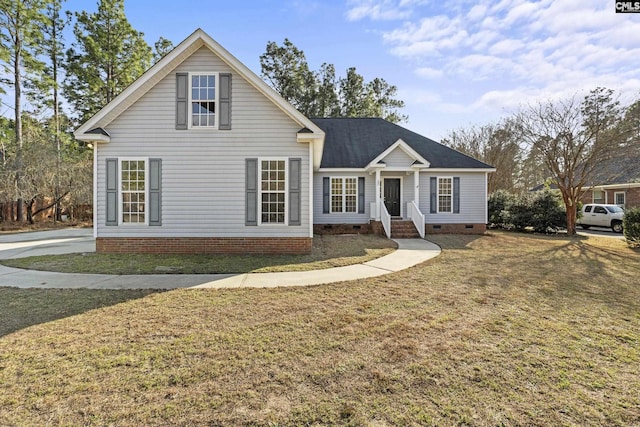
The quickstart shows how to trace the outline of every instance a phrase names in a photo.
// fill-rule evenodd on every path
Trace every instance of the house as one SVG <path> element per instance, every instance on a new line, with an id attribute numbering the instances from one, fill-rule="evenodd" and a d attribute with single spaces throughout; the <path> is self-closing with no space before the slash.
<path id="1" fill-rule="evenodd" d="M 588 203 L 615 204 L 623 208 L 627 208 L 640 207 L 640 156 L 635 156 L 629 153 L 624 153 L 599 162 L 594 171 L 588 187 L 584 188 L 585 192 L 582 197 L 581 202 Z"/>
<path id="2" fill-rule="evenodd" d="M 309 253 L 315 229 L 321 232 L 325 227 L 370 228 L 391 233 L 391 216 L 410 220 L 422 237 L 425 232 L 484 232 L 487 219 L 486 202 L 487 176 L 494 168 L 382 119 L 311 119 L 302 115 L 238 60 L 199 28 L 76 131 L 76 138 L 94 145 L 94 230 L 97 252 L 264 253 Z"/>

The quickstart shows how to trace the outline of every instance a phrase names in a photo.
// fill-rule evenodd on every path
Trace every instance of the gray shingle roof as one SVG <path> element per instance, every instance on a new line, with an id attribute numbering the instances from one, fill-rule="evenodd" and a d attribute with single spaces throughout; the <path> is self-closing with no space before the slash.
<path id="1" fill-rule="evenodd" d="M 624 153 L 602 161 L 597 164 L 594 170 L 592 177 L 589 181 L 588 185 L 607 185 L 633 183 L 640 183 L 640 157 L 636 156 L 631 153 Z"/>
<path id="2" fill-rule="evenodd" d="M 607 159 L 601 160 L 596 164 L 590 177 L 585 184 L 586 187 L 609 185 L 620 185 L 634 183 L 640 183 L 640 155 L 629 152 L 624 152 L 613 156 Z M 543 189 L 546 184 L 539 184 L 529 191 L 539 191 Z M 558 187 L 556 182 L 551 182 L 550 189 L 557 189 Z"/>
<path id="3" fill-rule="evenodd" d="M 460 168 L 464 169 L 493 168 L 491 166 L 402 127 L 379 118 L 311 118 L 313 122 L 326 133 L 321 168 L 363 168 L 398 140 L 401 139 L 430 163 L 430 168 Z"/>

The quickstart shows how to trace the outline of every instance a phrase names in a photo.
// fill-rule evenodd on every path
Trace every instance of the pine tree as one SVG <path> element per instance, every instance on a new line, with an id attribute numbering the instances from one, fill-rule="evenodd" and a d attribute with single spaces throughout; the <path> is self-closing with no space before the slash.
<path id="1" fill-rule="evenodd" d="M 75 42 L 66 54 L 67 58 L 66 76 L 64 90 L 67 100 L 74 106 L 80 121 L 85 121 L 112 100 L 143 73 L 152 64 L 152 50 L 145 41 L 142 33 L 135 30 L 127 20 L 124 10 L 124 0 L 100 0 L 97 12 L 89 14 L 85 10 L 76 14 L 77 22 L 74 28 Z"/>
<path id="2" fill-rule="evenodd" d="M 0 53 L 0 58 L 5 72 L 11 74 L 13 78 L 8 83 L 14 92 L 14 117 L 16 154 L 15 169 L 15 181 L 17 196 L 17 214 L 16 218 L 18 222 L 24 222 L 23 207 L 23 147 L 22 110 L 24 81 L 28 81 L 43 70 L 44 65 L 37 57 L 37 51 L 42 41 L 42 36 L 38 29 L 38 24 L 44 20 L 42 11 L 44 4 L 44 0 L 0 0 Z"/>

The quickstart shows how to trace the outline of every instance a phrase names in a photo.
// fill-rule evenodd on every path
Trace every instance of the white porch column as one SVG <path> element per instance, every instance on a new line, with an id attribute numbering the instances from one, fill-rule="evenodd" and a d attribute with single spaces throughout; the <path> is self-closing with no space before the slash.
<path id="1" fill-rule="evenodd" d="M 419 169 L 416 168 L 414 171 L 414 200 L 418 208 L 419 208 Z"/>
<path id="2" fill-rule="evenodd" d="M 376 194 L 375 192 L 376 210 L 375 218 L 376 222 L 381 220 L 381 184 L 380 169 L 378 168 L 377 167 L 375 176 Z"/>

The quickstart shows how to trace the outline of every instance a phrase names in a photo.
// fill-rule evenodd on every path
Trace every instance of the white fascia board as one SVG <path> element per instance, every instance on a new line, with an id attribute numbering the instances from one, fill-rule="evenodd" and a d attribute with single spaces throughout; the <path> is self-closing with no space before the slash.
<path id="1" fill-rule="evenodd" d="M 585 187 L 582 187 L 582 190 L 597 189 L 619 189 L 623 190 L 629 188 L 635 188 L 640 187 L 640 183 L 634 182 L 632 183 L 617 184 L 597 185 Z"/>
<path id="2" fill-rule="evenodd" d="M 448 173 L 491 173 L 497 170 L 494 168 L 426 168 L 421 170 L 421 172 L 427 172 Z"/>
<path id="3" fill-rule="evenodd" d="M 74 132 L 74 137 L 78 140 L 86 142 L 90 142 L 109 143 L 110 141 L 110 136 L 101 134 L 81 133 L 78 131 Z"/>
<path id="4" fill-rule="evenodd" d="M 428 167 L 431 164 L 425 159 L 405 142 L 401 139 L 398 140 L 381 153 L 368 164 L 367 168 L 374 167 L 383 159 L 392 152 L 396 149 L 399 148 L 412 158 L 422 163 Z"/>
<path id="5" fill-rule="evenodd" d="M 320 168 L 319 167 L 318 172 L 333 173 L 359 173 L 366 172 L 366 169 L 362 168 Z"/>

